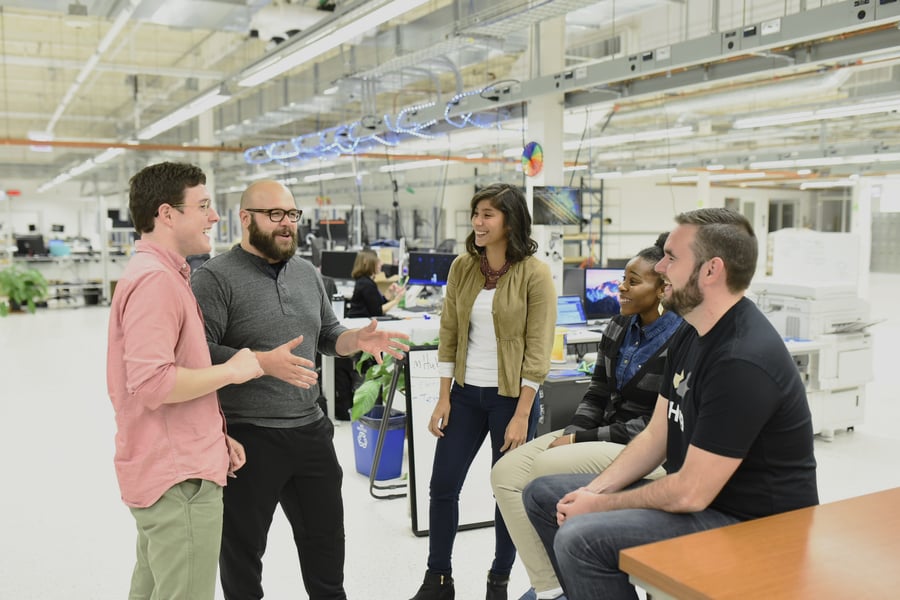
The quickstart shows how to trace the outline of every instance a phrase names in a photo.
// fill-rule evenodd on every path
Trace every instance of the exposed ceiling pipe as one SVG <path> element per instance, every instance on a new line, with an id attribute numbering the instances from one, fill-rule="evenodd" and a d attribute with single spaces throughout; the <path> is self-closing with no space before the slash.
<path id="1" fill-rule="evenodd" d="M 156 152 L 160 151 L 193 152 L 236 153 L 245 152 L 245 148 L 230 146 L 209 146 L 174 144 L 151 144 L 143 143 L 139 144 L 120 142 L 90 141 L 84 140 L 43 140 L 38 143 L 42 146 L 104 150 L 110 148 L 120 148 L 132 151 Z M 0 146 L 32 146 L 36 144 L 35 140 L 23 138 L 0 138 Z"/>
<path id="2" fill-rule="evenodd" d="M 89 57 L 55 111 L 45 130 L 47 134 L 52 134 L 55 127 L 62 115 L 68 107 L 78 91 L 96 67 L 100 59 L 127 23 L 142 0 L 129 0 L 124 8 L 117 17 L 101 40 L 93 54 Z"/>

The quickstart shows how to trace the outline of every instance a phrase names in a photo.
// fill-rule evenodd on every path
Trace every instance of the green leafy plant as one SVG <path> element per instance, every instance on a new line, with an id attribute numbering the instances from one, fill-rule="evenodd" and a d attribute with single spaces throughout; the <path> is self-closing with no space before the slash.
<path id="1" fill-rule="evenodd" d="M 36 302 L 44 299 L 48 296 L 49 288 L 47 280 L 40 272 L 32 268 L 22 268 L 17 265 L 13 265 L 0 271 L 0 297 L 6 297 L 8 301 L 0 302 L 0 316 L 7 316 L 13 304 L 23 308 L 32 313 L 36 312 Z"/>
<path id="2" fill-rule="evenodd" d="M 351 421 L 355 421 L 372 410 L 379 398 L 388 395 L 393 374 L 395 368 L 402 368 L 402 365 L 397 365 L 395 359 L 389 355 L 385 355 L 382 364 L 374 363 L 374 357 L 371 353 L 363 352 L 355 367 L 357 372 L 364 377 L 363 383 L 358 387 L 354 393 L 351 411 Z M 405 389 L 405 374 L 402 370 L 399 375 L 397 390 L 401 391 Z"/>
<path id="3" fill-rule="evenodd" d="M 402 368 L 402 365 L 397 365 L 395 359 L 386 353 L 382 364 L 375 363 L 374 356 L 364 351 L 355 366 L 357 373 L 364 376 L 363 383 L 355 390 L 353 398 L 353 404 L 351 408 L 351 421 L 356 421 L 362 416 L 366 415 L 373 408 L 380 397 L 386 396 L 389 392 L 391 381 L 395 368 Z M 401 371 L 398 380 L 397 391 L 404 391 L 406 386 L 405 377 L 405 372 Z M 429 346 L 437 346 L 439 340 L 435 339 L 430 342 L 420 345 Z"/>

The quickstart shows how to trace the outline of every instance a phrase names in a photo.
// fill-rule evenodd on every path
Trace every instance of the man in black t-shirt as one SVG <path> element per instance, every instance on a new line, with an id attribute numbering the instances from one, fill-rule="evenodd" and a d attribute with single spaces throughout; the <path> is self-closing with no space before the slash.
<path id="1" fill-rule="evenodd" d="M 529 517 L 548 552 L 569 600 L 637 597 L 625 573 L 618 570 L 618 556 L 621 549 L 817 504 L 818 500 L 811 417 L 803 384 L 780 336 L 760 311 L 744 296 L 756 266 L 757 242 L 750 223 L 741 215 L 728 209 L 701 209 L 676 216 L 677 227 L 666 240 L 665 256 L 655 268 L 666 279 L 666 304 L 691 324 L 673 335 L 660 394 L 650 423 L 601 475 L 563 475 L 538 478 L 522 494 Z M 664 461 L 667 475 L 650 483 L 641 479 Z"/>

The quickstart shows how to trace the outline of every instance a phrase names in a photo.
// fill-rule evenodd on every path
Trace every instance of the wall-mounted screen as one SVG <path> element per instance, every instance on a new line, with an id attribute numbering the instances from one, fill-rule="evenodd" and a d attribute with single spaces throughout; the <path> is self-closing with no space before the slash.
<path id="1" fill-rule="evenodd" d="M 584 288 L 585 310 L 588 319 L 604 319 L 619 314 L 620 306 L 618 297 L 619 293 L 619 286 L 622 276 L 622 270 L 616 269 L 586 268 L 584 272 Z"/>
<path id="2" fill-rule="evenodd" d="M 581 192 L 579 188 L 558 186 L 533 186 L 533 224 L 538 225 L 576 225 L 582 222 L 582 211 Z"/>
<path id="3" fill-rule="evenodd" d="M 408 256 L 408 284 L 413 285 L 420 285 L 445 286 L 451 265 L 457 255 L 448 253 L 434 253 L 410 252 Z"/>
<path id="4" fill-rule="evenodd" d="M 354 251 L 334 251 L 322 250 L 321 254 L 320 271 L 321 275 L 337 279 L 348 280 L 352 279 L 352 272 L 357 253 Z"/>

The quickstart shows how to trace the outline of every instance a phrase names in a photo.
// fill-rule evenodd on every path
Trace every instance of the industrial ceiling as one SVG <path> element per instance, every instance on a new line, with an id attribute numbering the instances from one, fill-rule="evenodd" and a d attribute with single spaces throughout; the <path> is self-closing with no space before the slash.
<path id="1" fill-rule="evenodd" d="M 716 185 L 808 186 L 866 173 L 886 174 L 900 170 L 900 85 L 896 66 L 900 56 L 900 1 L 874 0 L 352 0 L 26 0 L 2 2 L 0 15 L 0 180 L 50 195 L 116 193 L 139 166 L 164 158 L 202 163 L 215 170 L 217 191 L 238 190 L 255 176 L 271 175 L 340 193 L 356 186 L 375 189 L 386 184 L 385 164 L 471 165 L 483 176 L 521 178 L 521 154 L 533 99 L 554 97 L 564 106 L 562 156 L 568 176 L 611 178 L 665 172 L 668 183 L 691 185 L 702 175 Z M 202 113 L 173 126 L 161 125 L 164 117 Z"/>

